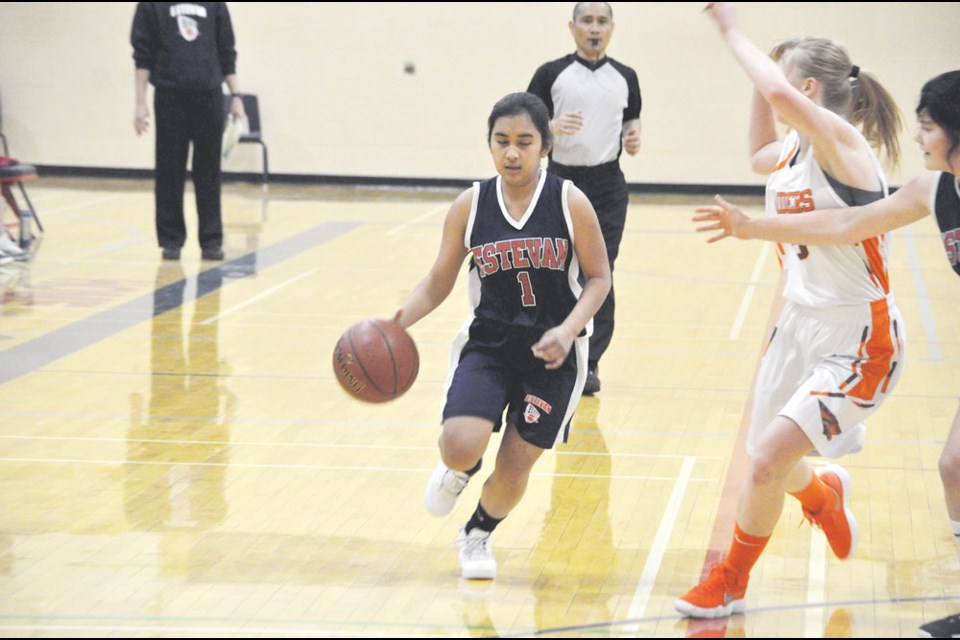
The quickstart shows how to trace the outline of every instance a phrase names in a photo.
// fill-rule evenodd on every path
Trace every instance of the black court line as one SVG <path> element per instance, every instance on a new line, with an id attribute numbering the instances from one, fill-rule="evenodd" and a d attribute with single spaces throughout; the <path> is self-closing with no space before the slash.
<path id="1" fill-rule="evenodd" d="M 725 617 L 710 619 L 702 619 L 686 617 L 680 614 L 579 624 L 539 629 L 491 636 L 501 638 L 524 638 L 549 636 L 559 634 L 561 638 L 569 634 L 590 631 L 605 631 L 604 635 L 609 636 L 611 632 L 620 635 L 616 628 L 624 626 L 638 626 L 645 623 L 651 624 L 672 620 L 679 622 L 686 620 L 692 625 L 703 624 L 717 625 L 732 618 L 742 620 L 744 616 L 763 613 L 773 613 L 784 611 L 822 608 L 874 606 L 885 604 L 891 605 L 911 603 L 928 603 L 954 601 L 960 601 L 960 593 L 956 594 L 939 596 L 912 596 L 851 600 L 829 601 L 824 602 L 749 608 L 743 613 Z M 650 636 L 632 629 L 626 637 Z M 917 625 L 922 624 L 924 620 L 918 620 Z"/>
<path id="2" fill-rule="evenodd" d="M 0 352 L 0 385 L 38 370 L 62 358 L 150 319 L 154 316 L 191 301 L 263 269 L 273 266 L 324 243 L 328 242 L 360 226 L 357 222 L 327 222 L 282 241 L 200 272 L 197 276 L 179 280 L 135 299 L 77 321 L 38 337 Z M 183 293 L 186 283 L 196 280 L 195 293 L 184 298 Z"/>

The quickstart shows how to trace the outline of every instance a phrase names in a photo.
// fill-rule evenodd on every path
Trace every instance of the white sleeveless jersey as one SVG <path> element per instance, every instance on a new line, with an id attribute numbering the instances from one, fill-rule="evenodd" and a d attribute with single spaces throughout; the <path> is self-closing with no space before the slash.
<path id="1" fill-rule="evenodd" d="M 777 243 L 778 254 L 785 278 L 784 297 L 798 304 L 813 307 L 831 307 L 872 302 L 885 297 L 890 293 L 888 271 L 888 248 L 885 236 L 881 235 L 852 245 L 810 246 L 787 243 Z M 849 207 L 832 187 L 814 157 L 812 145 L 798 155 L 799 137 L 794 130 L 786 137 L 777 166 L 768 179 L 766 189 L 766 212 L 767 216 L 801 214 L 816 209 Z M 886 180 L 879 162 L 873 158 L 885 197 L 888 193 Z"/>

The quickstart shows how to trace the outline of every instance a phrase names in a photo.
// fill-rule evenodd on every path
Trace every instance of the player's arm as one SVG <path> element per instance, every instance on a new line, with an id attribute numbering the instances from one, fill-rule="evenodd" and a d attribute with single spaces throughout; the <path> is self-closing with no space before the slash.
<path id="1" fill-rule="evenodd" d="M 575 252 L 585 279 L 584 288 L 576 305 L 560 326 L 549 329 L 533 348 L 534 355 L 544 360 L 548 369 L 558 368 L 566 358 L 574 340 L 581 332 L 606 299 L 611 286 L 611 273 L 605 245 L 594 208 L 581 190 L 570 184 L 568 192 L 568 204 L 573 226 Z"/>
<path id="2" fill-rule="evenodd" d="M 798 215 L 782 215 L 752 218 L 719 196 L 715 197 L 716 205 L 696 208 L 697 215 L 692 220 L 697 223 L 706 223 L 697 227 L 698 232 L 719 232 L 708 238 L 708 242 L 715 242 L 724 238 L 755 239 L 809 245 L 827 245 L 852 244 L 887 232 L 919 220 L 929 213 L 929 195 L 938 174 L 927 174 L 909 181 L 892 195 L 863 206 L 835 209 L 821 209 Z"/>
<path id="3" fill-rule="evenodd" d="M 753 94 L 748 135 L 748 149 L 751 161 L 751 169 L 756 173 L 763 175 L 768 175 L 772 173 L 778 161 L 781 150 L 781 144 L 778 138 L 773 110 L 760 93 L 755 90 Z"/>
<path id="4" fill-rule="evenodd" d="M 578 302 L 565 322 L 577 335 L 585 327 L 589 319 L 593 317 L 605 300 L 611 287 L 612 279 L 606 247 L 595 210 L 586 195 L 578 188 L 570 185 L 568 195 L 568 205 L 574 229 L 574 248 L 585 280 L 584 289 Z"/>
<path id="5" fill-rule="evenodd" d="M 465 230 L 473 198 L 474 188 L 470 188 L 459 195 L 451 206 L 445 219 L 439 253 L 429 272 L 415 287 L 397 314 L 396 319 L 404 327 L 409 327 L 438 307 L 449 295 L 453 288 L 467 252 L 464 242 Z"/>
<path id="6" fill-rule="evenodd" d="M 803 92 L 815 91 L 816 78 L 805 78 L 801 91 L 789 81 L 780 65 L 754 44 L 741 30 L 732 2 L 714 2 L 708 4 L 706 10 L 714 20 L 728 48 L 752 82 L 756 90 L 785 124 L 797 130 L 812 141 L 816 159 L 829 174 L 845 184 L 866 189 L 877 181 L 875 169 L 868 155 L 863 153 L 865 144 L 856 129 L 837 114 L 818 105 Z M 769 163 L 769 154 L 757 156 L 758 149 L 754 149 L 754 168 Z"/>
<path id="7" fill-rule="evenodd" d="M 748 152 L 750 156 L 751 168 L 756 174 L 767 175 L 772 173 L 779 159 L 780 149 L 772 104 L 767 99 L 771 81 L 777 81 L 779 70 L 776 64 L 744 35 L 740 28 L 732 3 L 708 3 L 704 10 L 717 26 L 726 45 L 754 84 L 750 115 L 748 138 Z"/>

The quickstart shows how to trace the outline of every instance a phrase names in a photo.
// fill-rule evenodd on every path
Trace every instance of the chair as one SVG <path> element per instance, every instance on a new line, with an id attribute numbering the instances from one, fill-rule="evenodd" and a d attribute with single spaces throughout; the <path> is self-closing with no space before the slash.
<path id="1" fill-rule="evenodd" d="M 2 108 L 0 108 L 0 142 L 2 142 L 3 152 L 0 156 L 0 193 L 18 219 L 19 223 L 18 245 L 24 249 L 29 249 L 33 239 L 37 237 L 33 229 L 34 224 L 39 234 L 43 234 L 43 228 L 22 182 L 39 177 L 34 166 L 21 163 L 10 155 L 6 136 L 2 133 Z M 17 185 L 27 207 L 21 207 L 16 198 L 13 191 L 13 185 Z M 5 228 L 0 231 L 6 232 Z"/>
<path id="2" fill-rule="evenodd" d="M 257 94 L 241 93 L 241 97 L 247 118 L 247 125 L 248 131 L 244 132 L 239 139 L 238 143 L 255 143 L 262 146 L 262 161 L 263 167 L 262 182 L 265 186 L 269 179 L 268 156 L 268 150 L 262 136 Z M 227 118 L 230 114 L 232 103 L 232 96 L 224 93 L 224 113 Z"/>

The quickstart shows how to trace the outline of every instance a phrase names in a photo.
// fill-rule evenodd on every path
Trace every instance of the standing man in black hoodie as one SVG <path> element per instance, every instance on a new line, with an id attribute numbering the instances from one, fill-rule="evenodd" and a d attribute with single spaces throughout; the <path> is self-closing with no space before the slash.
<path id="1" fill-rule="evenodd" d="M 235 39 L 229 12 L 224 2 L 139 2 L 136 8 L 131 34 L 136 72 L 136 104 L 134 124 L 138 136 L 148 129 L 150 114 L 146 99 L 148 82 L 154 86 L 154 109 L 156 116 L 156 172 L 155 195 L 157 236 L 164 260 L 178 260 L 186 237 L 183 203 L 189 145 L 193 144 L 192 172 L 199 220 L 198 237 L 203 260 L 223 260 L 223 231 L 221 213 L 221 147 L 224 119 L 222 83 L 226 82 L 232 97 L 231 118 L 245 118 L 236 71 Z"/>

